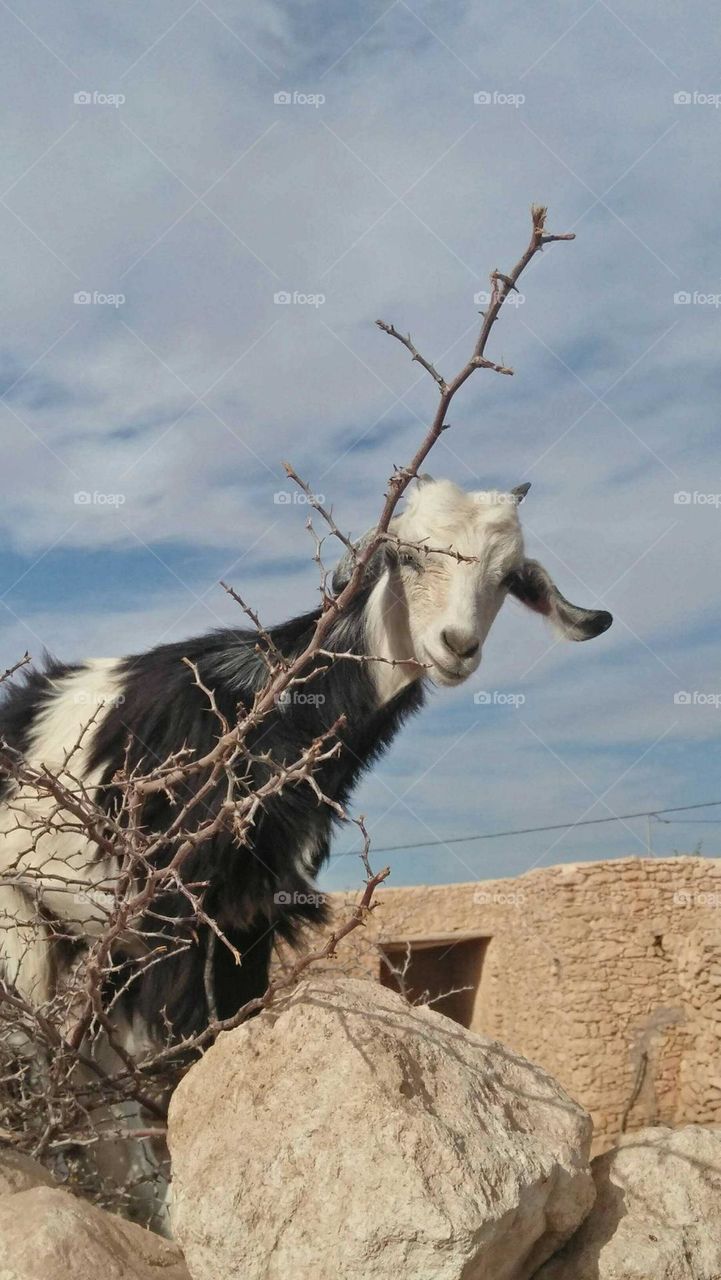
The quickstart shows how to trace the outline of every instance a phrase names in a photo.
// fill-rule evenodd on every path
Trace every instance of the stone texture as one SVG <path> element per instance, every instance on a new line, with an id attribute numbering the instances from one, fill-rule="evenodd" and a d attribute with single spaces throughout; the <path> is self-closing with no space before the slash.
<path id="1" fill-rule="evenodd" d="M 715 1129 L 687 1126 L 675 1131 L 662 1127 L 645 1129 L 625 1136 L 618 1148 L 596 1158 L 592 1165 L 597 1194 L 595 1207 L 570 1242 L 538 1272 L 537 1280 L 718 1280 L 721 1275 L 721 1133 Z"/>
<path id="2" fill-rule="evenodd" d="M 78 1199 L 59 1187 L 37 1186 L 0 1197 L 0 1280 L 191 1280 L 178 1248 L 167 1240 Z"/>
<path id="3" fill-rule="evenodd" d="M 375 895 L 380 907 L 344 944 L 333 971 L 378 979 L 381 969 L 378 944 L 475 937 L 489 940 L 474 997 L 470 999 L 470 1029 L 497 1038 L 550 1073 L 593 1117 L 597 1152 L 615 1145 L 625 1117 L 628 1130 L 660 1124 L 721 1123 L 721 1071 L 717 1049 L 721 1025 L 721 859 L 683 856 L 671 858 L 627 858 L 542 868 L 515 878 L 461 884 L 382 889 Z M 331 907 L 344 917 L 356 895 L 330 895 Z"/>
<path id="4" fill-rule="evenodd" d="M 590 1120 L 547 1074 L 499 1044 L 475 1035 L 426 1008 L 410 1007 L 400 996 L 366 981 L 309 979 L 281 1005 L 220 1038 L 180 1084 L 171 1103 L 169 1139 L 173 1169 L 174 1228 L 193 1275 L 204 1280 L 306 1280 L 525 1280 L 572 1233 L 589 1209 L 594 1195 L 587 1162 Z"/>
<path id="5" fill-rule="evenodd" d="M 26 1155 L 3 1148 L 0 1152 L 0 1196 L 12 1194 L 39 1186 L 53 1186 L 57 1184 L 50 1173 L 37 1161 Z"/>

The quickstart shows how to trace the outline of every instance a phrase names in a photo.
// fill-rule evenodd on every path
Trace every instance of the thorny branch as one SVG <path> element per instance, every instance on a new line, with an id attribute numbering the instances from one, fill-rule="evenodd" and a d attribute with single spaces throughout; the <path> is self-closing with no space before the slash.
<path id="1" fill-rule="evenodd" d="M 222 584 L 252 623 L 268 676 L 264 687 L 230 722 L 195 663 L 185 659 L 189 677 L 203 695 L 218 727 L 212 748 L 198 756 L 185 747 L 161 760 L 147 758 L 131 767 L 129 746 L 123 767 L 111 783 L 117 804 L 108 808 L 100 791 L 84 785 L 78 759 L 86 733 L 103 709 L 98 707 L 58 769 L 28 761 L 0 742 L 0 767 L 13 791 L 5 805 L 14 834 L 23 833 L 24 852 L 0 874 L 0 886 L 20 889 L 40 907 L 47 876 L 41 856 L 61 833 L 91 842 L 97 874 L 89 884 L 87 869 L 69 862 L 64 876 L 53 863 L 52 892 L 93 904 L 93 929 L 55 923 L 54 944 L 70 954 L 64 984 L 40 1007 L 21 996 L 7 973 L 0 980 L 0 1101 L 3 1105 L 0 1139 L 44 1157 L 83 1151 L 106 1138 L 126 1137 L 126 1126 L 107 1106 L 135 1101 L 153 1118 L 145 1127 L 127 1129 L 131 1137 L 161 1137 L 168 1093 L 187 1065 L 219 1035 L 270 1005 L 311 966 L 334 956 L 343 939 L 362 926 L 376 905 L 375 890 L 389 876 L 389 867 L 374 873 L 369 860 L 370 843 L 362 817 L 354 819 L 317 784 L 318 769 L 341 752 L 343 717 L 323 732 L 293 761 L 280 762 L 251 745 L 257 728 L 276 710 L 286 691 L 338 660 L 387 661 L 374 656 L 335 651 L 330 643 L 332 631 L 361 589 L 370 560 L 384 542 L 418 554 L 441 553 L 465 560 L 455 549 L 403 543 L 389 528 L 399 502 L 445 429 L 451 401 L 473 372 L 483 368 L 510 375 L 512 370 L 485 357 L 487 345 L 502 306 L 529 262 L 550 242 L 575 238 L 545 232 L 546 208 L 533 205 L 530 243 L 510 273 L 491 272 L 491 297 L 469 360 L 450 381 L 394 325 L 378 320 L 378 327 L 402 344 L 439 387 L 438 408 L 412 459 L 392 472 L 375 528 L 359 548 L 288 462 L 284 469 L 352 560 L 352 572 L 336 597 L 322 584 L 322 606 L 309 645 L 294 659 L 282 654 L 258 616 L 233 587 Z M 364 886 L 357 902 L 326 937 L 273 977 L 266 991 L 227 1019 L 218 1018 L 209 970 L 217 947 L 228 947 L 236 964 L 243 961 L 205 905 L 206 884 L 193 884 L 186 873 L 191 855 L 222 830 L 231 831 L 238 847 L 248 846 L 262 807 L 289 787 L 306 786 L 341 819 L 357 823 L 363 837 Z M 143 972 L 192 945 L 192 937 L 170 941 L 160 901 L 169 890 L 185 896 L 191 923 L 209 937 L 205 978 L 210 1021 L 200 1033 L 178 1043 L 169 1033 L 164 1047 L 131 1054 L 117 1036 L 113 1016 L 118 1001 Z M 165 830 L 156 833 L 144 818 L 154 795 L 170 799 L 174 816 Z M 27 924 L 0 909 L 0 961 L 3 928 L 21 934 Z M 27 654 L 0 677 L 1 684 L 31 660 Z M 116 957 L 133 954 L 133 965 Z M 110 979 L 115 994 L 106 996 Z"/>

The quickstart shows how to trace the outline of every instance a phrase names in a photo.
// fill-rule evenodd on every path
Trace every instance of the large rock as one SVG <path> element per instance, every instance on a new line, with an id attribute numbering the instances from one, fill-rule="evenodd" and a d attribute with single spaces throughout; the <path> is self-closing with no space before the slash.
<path id="1" fill-rule="evenodd" d="M 24 1154 L 3 1148 L 0 1152 L 0 1196 L 11 1194 L 38 1186 L 52 1186 L 56 1184 L 51 1174 L 36 1160 Z"/>
<path id="2" fill-rule="evenodd" d="M 718 1280 L 721 1275 L 721 1131 L 691 1125 L 675 1130 L 662 1127 L 644 1129 L 625 1135 L 618 1147 L 594 1160 L 592 1166 L 597 1194 L 595 1207 L 569 1243 L 539 1271 L 537 1280 Z"/>
<path id="3" fill-rule="evenodd" d="M 0 1280 L 191 1280 L 177 1246 L 132 1223 L 125 1221 L 75 1197 L 59 1187 L 38 1186 L 0 1197 Z"/>
<path id="4" fill-rule="evenodd" d="M 593 1204 L 588 1158 L 591 1127 L 588 1117 L 545 1072 L 498 1043 L 471 1033 L 427 1008 L 410 1007 L 399 995 L 369 981 L 316 979 L 305 982 L 281 1005 L 220 1038 L 179 1085 L 171 1104 L 170 1127 L 175 1231 L 194 1277 L 214 1280 L 462 1280 L 525 1280 L 572 1232 Z"/>

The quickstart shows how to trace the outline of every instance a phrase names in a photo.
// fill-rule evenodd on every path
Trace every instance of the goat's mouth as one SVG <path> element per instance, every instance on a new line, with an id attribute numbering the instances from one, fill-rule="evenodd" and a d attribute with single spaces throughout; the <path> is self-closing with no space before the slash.
<path id="1" fill-rule="evenodd" d="M 448 687 L 453 687 L 462 683 L 467 679 L 471 672 L 462 669 L 447 667 L 436 658 L 431 652 L 426 650 L 431 669 L 427 673 L 430 679 L 437 685 Z"/>

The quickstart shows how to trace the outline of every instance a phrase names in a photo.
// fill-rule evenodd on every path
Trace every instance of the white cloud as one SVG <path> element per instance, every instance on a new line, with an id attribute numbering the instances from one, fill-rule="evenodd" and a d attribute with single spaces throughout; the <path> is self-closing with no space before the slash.
<path id="1" fill-rule="evenodd" d="M 8 596 L 2 647 L 8 662 L 36 636 L 61 652 L 120 652 L 236 617 L 212 588 L 215 573 L 244 554 L 233 580 L 274 620 L 315 600 L 316 570 L 303 562 L 303 508 L 274 504 L 285 456 L 333 503 L 342 526 L 357 532 L 372 522 L 390 466 L 408 458 L 435 404 L 435 388 L 372 323 L 379 315 L 398 324 L 450 374 L 466 359 L 478 318 L 473 298 L 494 266 L 509 266 L 525 244 L 530 201 L 549 202 L 552 229 L 578 231 L 575 244 L 551 246 L 523 279 L 524 302 L 501 317 L 490 348 L 517 370 L 514 380 L 479 374 L 462 390 L 430 469 L 469 484 L 534 482 L 523 512 L 530 546 L 574 601 L 610 607 L 619 617 L 614 631 L 590 646 L 552 648 L 539 623 L 507 608 L 487 647 L 481 679 L 525 688 L 529 725 L 601 791 L 674 720 L 673 689 L 713 687 L 720 511 L 707 503 L 674 504 L 674 493 L 721 490 L 715 389 L 718 313 L 712 305 L 674 305 L 676 290 L 720 291 L 707 251 L 715 236 L 715 194 L 706 158 L 717 142 L 718 112 L 672 102 L 677 88 L 713 90 L 709 5 L 684 26 L 646 1 L 616 15 L 606 4 L 539 7 L 532 25 L 505 5 L 373 4 L 339 14 L 336 6 L 251 5 L 170 3 L 116 6 L 101 26 L 92 5 L 66 10 L 31 0 L 20 22 L 3 10 L 3 85 L 16 111 L 7 151 L 11 186 L 0 209 L 2 289 L 13 305 L 0 359 L 7 396 L 0 415 L 4 475 L 1 533 L 26 577 Z M 583 790 L 515 720 L 494 722 L 492 759 L 454 747 L 412 802 L 422 821 L 400 808 L 381 824 L 382 843 L 422 833 L 424 821 L 448 829 L 531 824 L 585 804 Z M 668 740 L 621 784 L 625 804 L 696 798 L 709 772 L 705 752 L 717 722 L 708 708 L 688 707 Z M 428 709 L 365 788 L 361 802 L 380 821 L 386 779 L 412 781 L 420 763 L 469 728 L 476 711 L 463 690 Z M 120 602 L 98 609 L 83 587 L 82 564 L 101 551 Z M 59 552 L 77 555 L 78 579 L 63 561 L 63 607 L 46 604 L 36 561 L 51 569 Z M 78 89 L 126 95 L 121 108 L 72 102 Z M 274 104 L 278 89 L 326 95 L 321 107 Z M 519 107 L 473 103 L 480 89 L 526 95 Z M 122 305 L 74 303 L 77 290 L 125 295 Z M 591 828 L 596 849 L 621 848 L 629 834 Z M 457 877 L 459 865 L 422 855 L 424 873 Z M 520 855 L 505 847 L 477 866 L 517 867 Z M 324 297 L 321 304 L 273 302 L 281 290 Z M 122 495 L 122 504 L 74 502 L 76 492 Z M 161 599 L 142 596 L 149 566 L 162 584 Z"/>

